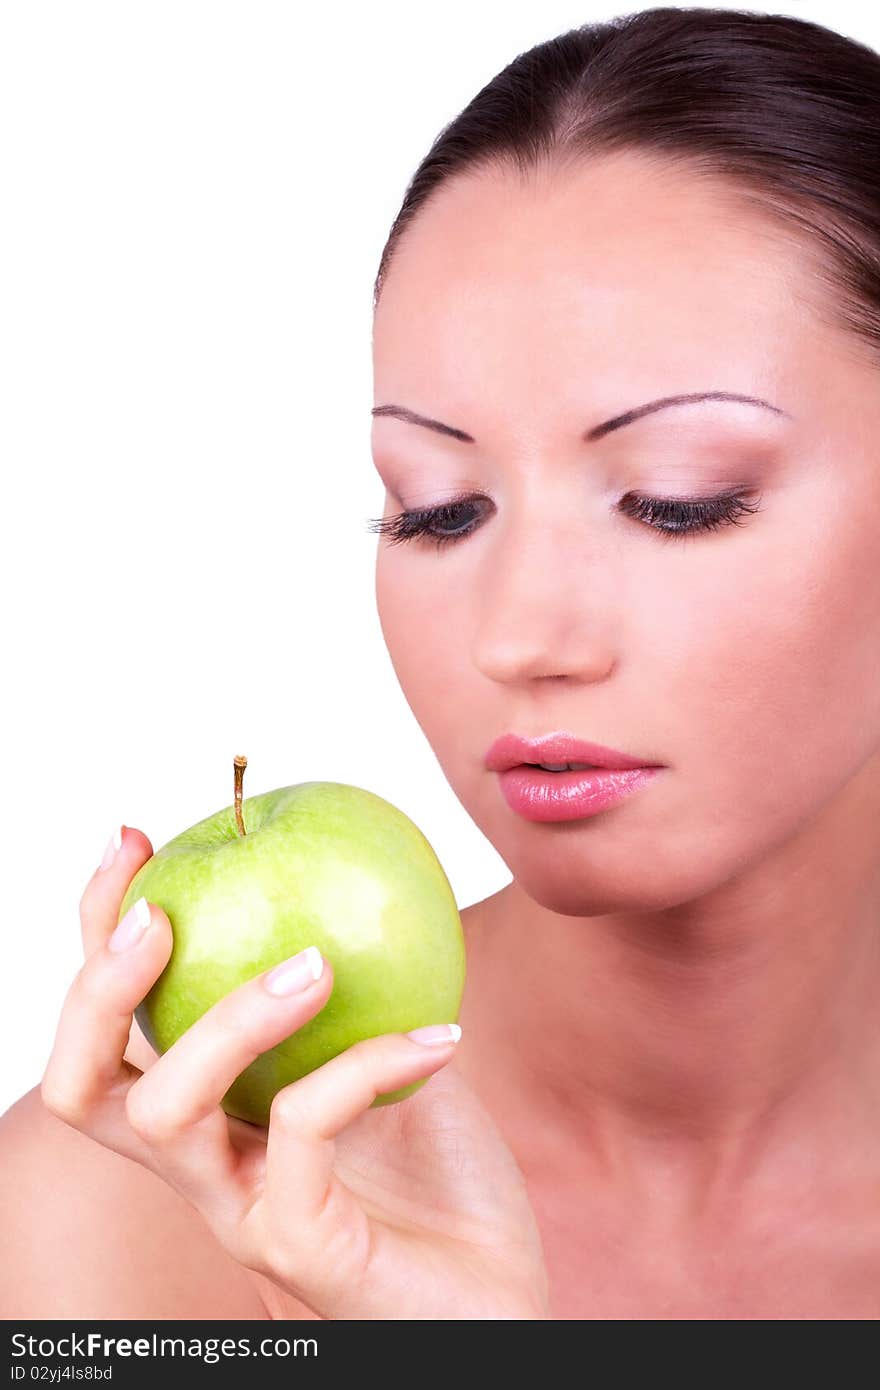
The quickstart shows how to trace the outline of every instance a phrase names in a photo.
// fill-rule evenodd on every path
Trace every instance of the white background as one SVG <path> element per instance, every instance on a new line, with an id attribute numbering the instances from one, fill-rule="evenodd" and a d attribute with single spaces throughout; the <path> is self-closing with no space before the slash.
<path id="1" fill-rule="evenodd" d="M 623 4 L 447 0 L 438 8 L 386 0 L 330 5 L 211 0 L 0 0 L 0 390 L 2 675 L 0 841 L 3 845 L 0 1112 L 41 1079 L 67 986 L 81 963 L 78 898 L 119 822 L 143 829 L 156 848 L 232 800 L 232 755 L 247 753 L 246 796 L 304 780 L 337 780 L 367 787 L 401 807 L 431 840 L 462 908 L 506 884 L 511 874 L 456 799 L 397 686 L 374 607 L 375 547 L 365 520 L 382 514 L 384 492 L 370 460 L 372 287 L 382 248 L 410 177 L 440 129 L 516 54 L 572 27 L 640 7 Z M 786 2 L 740 7 L 810 18 L 880 48 L 876 6 Z"/>

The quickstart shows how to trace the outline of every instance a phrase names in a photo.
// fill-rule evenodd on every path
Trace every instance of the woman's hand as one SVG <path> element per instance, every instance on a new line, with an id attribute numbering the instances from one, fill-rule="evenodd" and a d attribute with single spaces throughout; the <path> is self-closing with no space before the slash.
<path id="1" fill-rule="evenodd" d="M 122 950 L 112 938 L 123 896 L 134 874 L 154 853 L 147 837 L 129 826 L 113 864 L 94 873 L 79 904 L 86 961 L 69 988 L 40 1090 L 50 1112 L 105 1146 L 151 1169 L 191 1202 L 232 1257 L 329 1319 L 538 1319 L 547 1317 L 547 1281 L 538 1231 L 519 1168 L 492 1120 L 464 1082 L 451 1071 L 400 1103 L 369 1109 L 376 1096 L 437 1072 L 455 1055 L 454 1040 L 426 1046 L 402 1033 L 363 1040 L 277 1093 L 267 1130 L 227 1116 L 219 1103 L 242 1069 L 319 1013 L 332 992 L 332 962 L 325 961 L 322 975 L 294 993 L 273 997 L 259 975 L 220 1000 L 143 1073 L 124 1059 L 134 1010 L 165 967 L 172 949 L 171 925 L 161 908 L 151 905 L 149 926 Z"/>

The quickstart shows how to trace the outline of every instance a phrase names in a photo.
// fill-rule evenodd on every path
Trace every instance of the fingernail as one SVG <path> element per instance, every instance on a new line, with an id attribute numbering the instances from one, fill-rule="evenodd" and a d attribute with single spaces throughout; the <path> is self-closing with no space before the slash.
<path id="1" fill-rule="evenodd" d="M 421 1044 L 432 1045 L 447 1043 L 451 1041 L 457 1042 L 461 1036 L 461 1027 L 457 1024 L 431 1025 L 418 1028 L 407 1033 L 408 1037 Z"/>
<path id="2" fill-rule="evenodd" d="M 122 845 L 122 837 L 124 826 L 120 826 L 114 833 L 107 845 L 101 862 L 99 866 L 101 870 L 105 870 L 110 867 Z"/>
<path id="3" fill-rule="evenodd" d="M 115 929 L 108 941 L 108 948 L 114 952 L 121 952 L 133 946 L 143 935 L 151 920 L 150 907 L 145 897 L 140 897 L 128 910 Z"/>
<path id="4" fill-rule="evenodd" d="M 323 959 L 319 950 L 314 946 L 310 946 L 272 969 L 264 977 L 264 984 L 269 993 L 276 996 L 288 995 L 300 991 L 320 978 L 323 971 Z"/>

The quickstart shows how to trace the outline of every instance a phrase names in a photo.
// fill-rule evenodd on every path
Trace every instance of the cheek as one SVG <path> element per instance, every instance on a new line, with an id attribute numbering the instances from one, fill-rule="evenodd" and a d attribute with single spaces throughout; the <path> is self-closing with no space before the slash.
<path id="1" fill-rule="evenodd" d="M 683 597 L 679 623 L 670 621 L 674 670 L 668 699 L 681 756 L 675 761 L 682 776 L 670 785 L 682 798 L 669 816 L 708 856 L 737 844 L 744 860 L 790 835 L 853 777 L 880 743 L 880 568 L 874 557 L 875 543 L 864 515 L 850 520 L 835 506 L 825 513 L 826 525 L 775 527 L 772 549 L 767 532 L 754 547 L 741 547 L 736 565 L 698 585 L 701 603 Z"/>
<path id="2" fill-rule="evenodd" d="M 455 589 L 426 568 L 433 563 L 442 567 L 443 557 L 412 558 L 395 547 L 378 551 L 376 563 L 376 604 L 383 635 L 397 679 L 414 717 L 441 758 L 456 738 L 461 743 L 463 711 L 468 708 L 468 682 L 475 679 L 468 663 L 470 650 L 465 624 L 468 594 L 463 595 L 460 612 Z"/>

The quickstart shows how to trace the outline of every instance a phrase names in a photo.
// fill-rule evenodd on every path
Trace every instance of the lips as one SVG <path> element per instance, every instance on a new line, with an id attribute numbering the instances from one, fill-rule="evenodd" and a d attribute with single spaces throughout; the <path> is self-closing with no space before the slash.
<path id="1" fill-rule="evenodd" d="M 485 757 L 485 766 L 488 771 L 501 772 L 522 764 L 538 764 L 587 763 L 595 767 L 612 770 L 630 770 L 639 768 L 663 766 L 653 760 L 630 755 L 608 747 L 579 739 L 567 732 L 557 732 L 531 739 L 511 733 L 504 734 L 491 745 Z"/>

